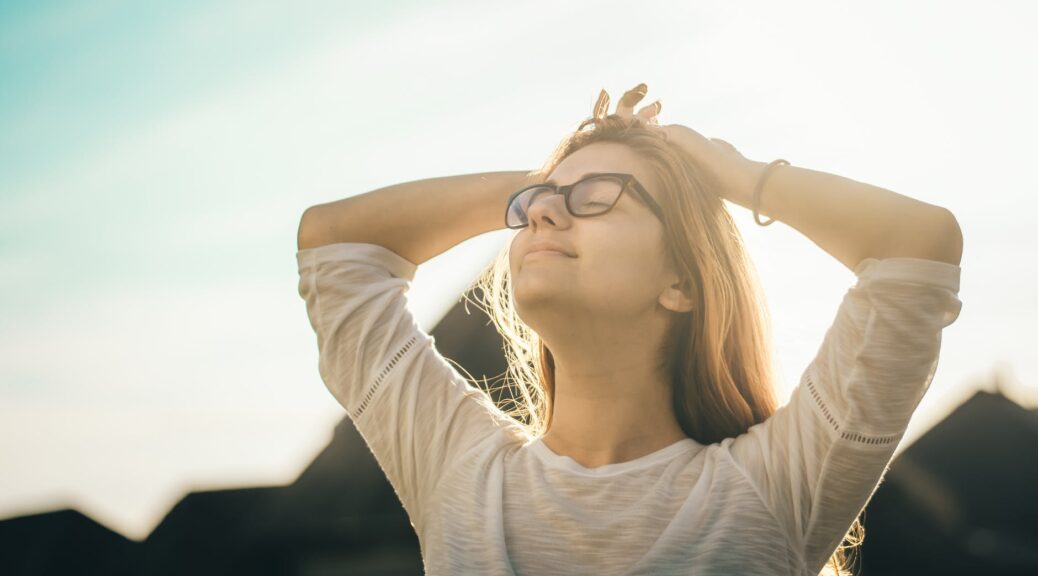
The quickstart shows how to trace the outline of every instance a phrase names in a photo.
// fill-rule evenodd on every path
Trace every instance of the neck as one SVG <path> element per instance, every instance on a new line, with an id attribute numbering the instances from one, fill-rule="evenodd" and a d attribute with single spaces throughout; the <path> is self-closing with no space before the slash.
<path id="1" fill-rule="evenodd" d="M 687 437 L 674 416 L 669 382 L 647 369 L 648 362 L 616 366 L 615 362 L 606 368 L 572 370 L 556 356 L 555 389 L 552 423 L 542 440 L 546 446 L 559 455 L 568 456 L 583 466 L 589 468 L 632 460 L 659 450 Z"/>

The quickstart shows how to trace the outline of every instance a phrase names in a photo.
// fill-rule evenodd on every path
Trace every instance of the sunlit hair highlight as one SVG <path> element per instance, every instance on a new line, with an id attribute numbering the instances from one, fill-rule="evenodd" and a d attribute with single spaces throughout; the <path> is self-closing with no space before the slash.
<path id="1" fill-rule="evenodd" d="M 670 372 L 675 416 L 686 435 L 704 446 L 745 433 L 751 426 L 763 422 L 776 411 L 771 320 L 757 274 L 738 229 L 717 191 L 709 189 L 695 158 L 667 140 L 661 129 L 645 125 L 641 120 L 606 114 L 597 106 L 594 114 L 563 140 L 541 168 L 530 174 L 544 181 L 565 157 L 595 142 L 614 142 L 626 145 L 655 177 L 657 201 L 664 207 L 665 249 L 673 269 L 686 280 L 693 307 L 689 312 L 673 314 L 665 344 L 659 351 L 659 363 Z M 509 263 L 510 241 L 483 272 L 475 285 L 482 291 L 482 300 L 476 303 L 488 314 L 503 337 L 508 368 L 504 385 L 509 393 L 501 408 L 521 425 L 531 438 L 542 436 L 551 427 L 555 386 L 554 357 L 535 332 L 519 318 L 512 293 Z M 856 518 L 842 545 L 827 563 L 823 574 L 849 574 L 847 553 L 860 544 L 864 536 L 863 525 Z"/>

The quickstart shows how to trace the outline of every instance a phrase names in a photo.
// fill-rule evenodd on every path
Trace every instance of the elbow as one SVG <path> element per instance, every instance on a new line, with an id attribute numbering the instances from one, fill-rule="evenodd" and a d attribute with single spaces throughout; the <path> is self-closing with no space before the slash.
<path id="1" fill-rule="evenodd" d="M 946 209 L 942 209 L 943 211 L 939 231 L 936 235 L 937 243 L 934 260 L 937 260 L 958 266 L 960 266 L 963 249 L 963 238 L 961 228 L 956 218 L 952 212 Z"/>
<path id="2" fill-rule="evenodd" d="M 315 238 L 316 222 L 318 215 L 317 206 L 311 206 L 305 210 L 301 217 L 297 231 L 297 250 L 302 250 L 311 248 L 317 245 Z"/>
<path id="3" fill-rule="evenodd" d="M 896 219 L 893 223 L 893 227 L 887 229 L 878 241 L 881 249 L 868 252 L 868 255 L 878 259 L 893 257 L 911 257 L 943 262 L 955 265 L 960 265 L 963 248 L 963 239 L 961 229 L 955 216 L 946 208 L 929 206 L 924 211 Z"/>

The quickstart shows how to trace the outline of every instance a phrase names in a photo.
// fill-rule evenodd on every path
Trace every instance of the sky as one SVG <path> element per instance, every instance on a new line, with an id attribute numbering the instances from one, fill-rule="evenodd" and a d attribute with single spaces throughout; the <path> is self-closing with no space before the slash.
<path id="1" fill-rule="evenodd" d="M 326 444 L 344 412 L 319 379 L 315 338 L 297 290 L 296 231 L 305 208 L 400 182 L 444 175 L 538 168 L 560 140 L 588 116 L 601 88 L 614 98 L 642 81 L 650 87 L 645 102 L 662 99 L 661 124 L 682 124 L 732 144 L 754 161 L 774 159 L 867 182 L 953 211 L 964 233 L 959 318 L 944 330 L 938 372 L 909 426 L 899 452 L 978 390 L 999 390 L 1024 406 L 1038 406 L 1038 355 L 1034 351 L 1038 270 L 1031 220 L 1038 205 L 1035 166 L 1038 88 L 1032 73 L 1038 41 L 1030 29 L 1038 10 L 1028 2 L 655 2 L 638 4 L 613 2 L 151 2 L 0 2 L 0 494 L 0 519 L 72 506 L 131 538 L 143 539 L 187 491 L 290 483 Z M 782 223 L 760 228 L 746 209 L 729 203 L 762 279 L 773 319 L 783 403 L 816 351 L 855 275 L 800 233 Z M 431 330 L 513 232 L 504 228 L 471 239 L 420 266 L 407 296 L 421 328 Z"/>

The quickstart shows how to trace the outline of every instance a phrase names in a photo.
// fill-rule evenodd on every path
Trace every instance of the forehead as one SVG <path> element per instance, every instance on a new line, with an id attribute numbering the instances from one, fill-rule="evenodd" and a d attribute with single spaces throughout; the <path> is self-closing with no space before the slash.
<path id="1" fill-rule="evenodd" d="M 611 172 L 632 174 L 656 198 L 655 180 L 650 172 L 644 167 L 642 162 L 627 146 L 614 142 L 597 142 L 584 147 L 571 154 L 561 161 L 547 178 L 559 185 L 571 184 L 582 178 L 584 174 L 591 172 Z"/>

